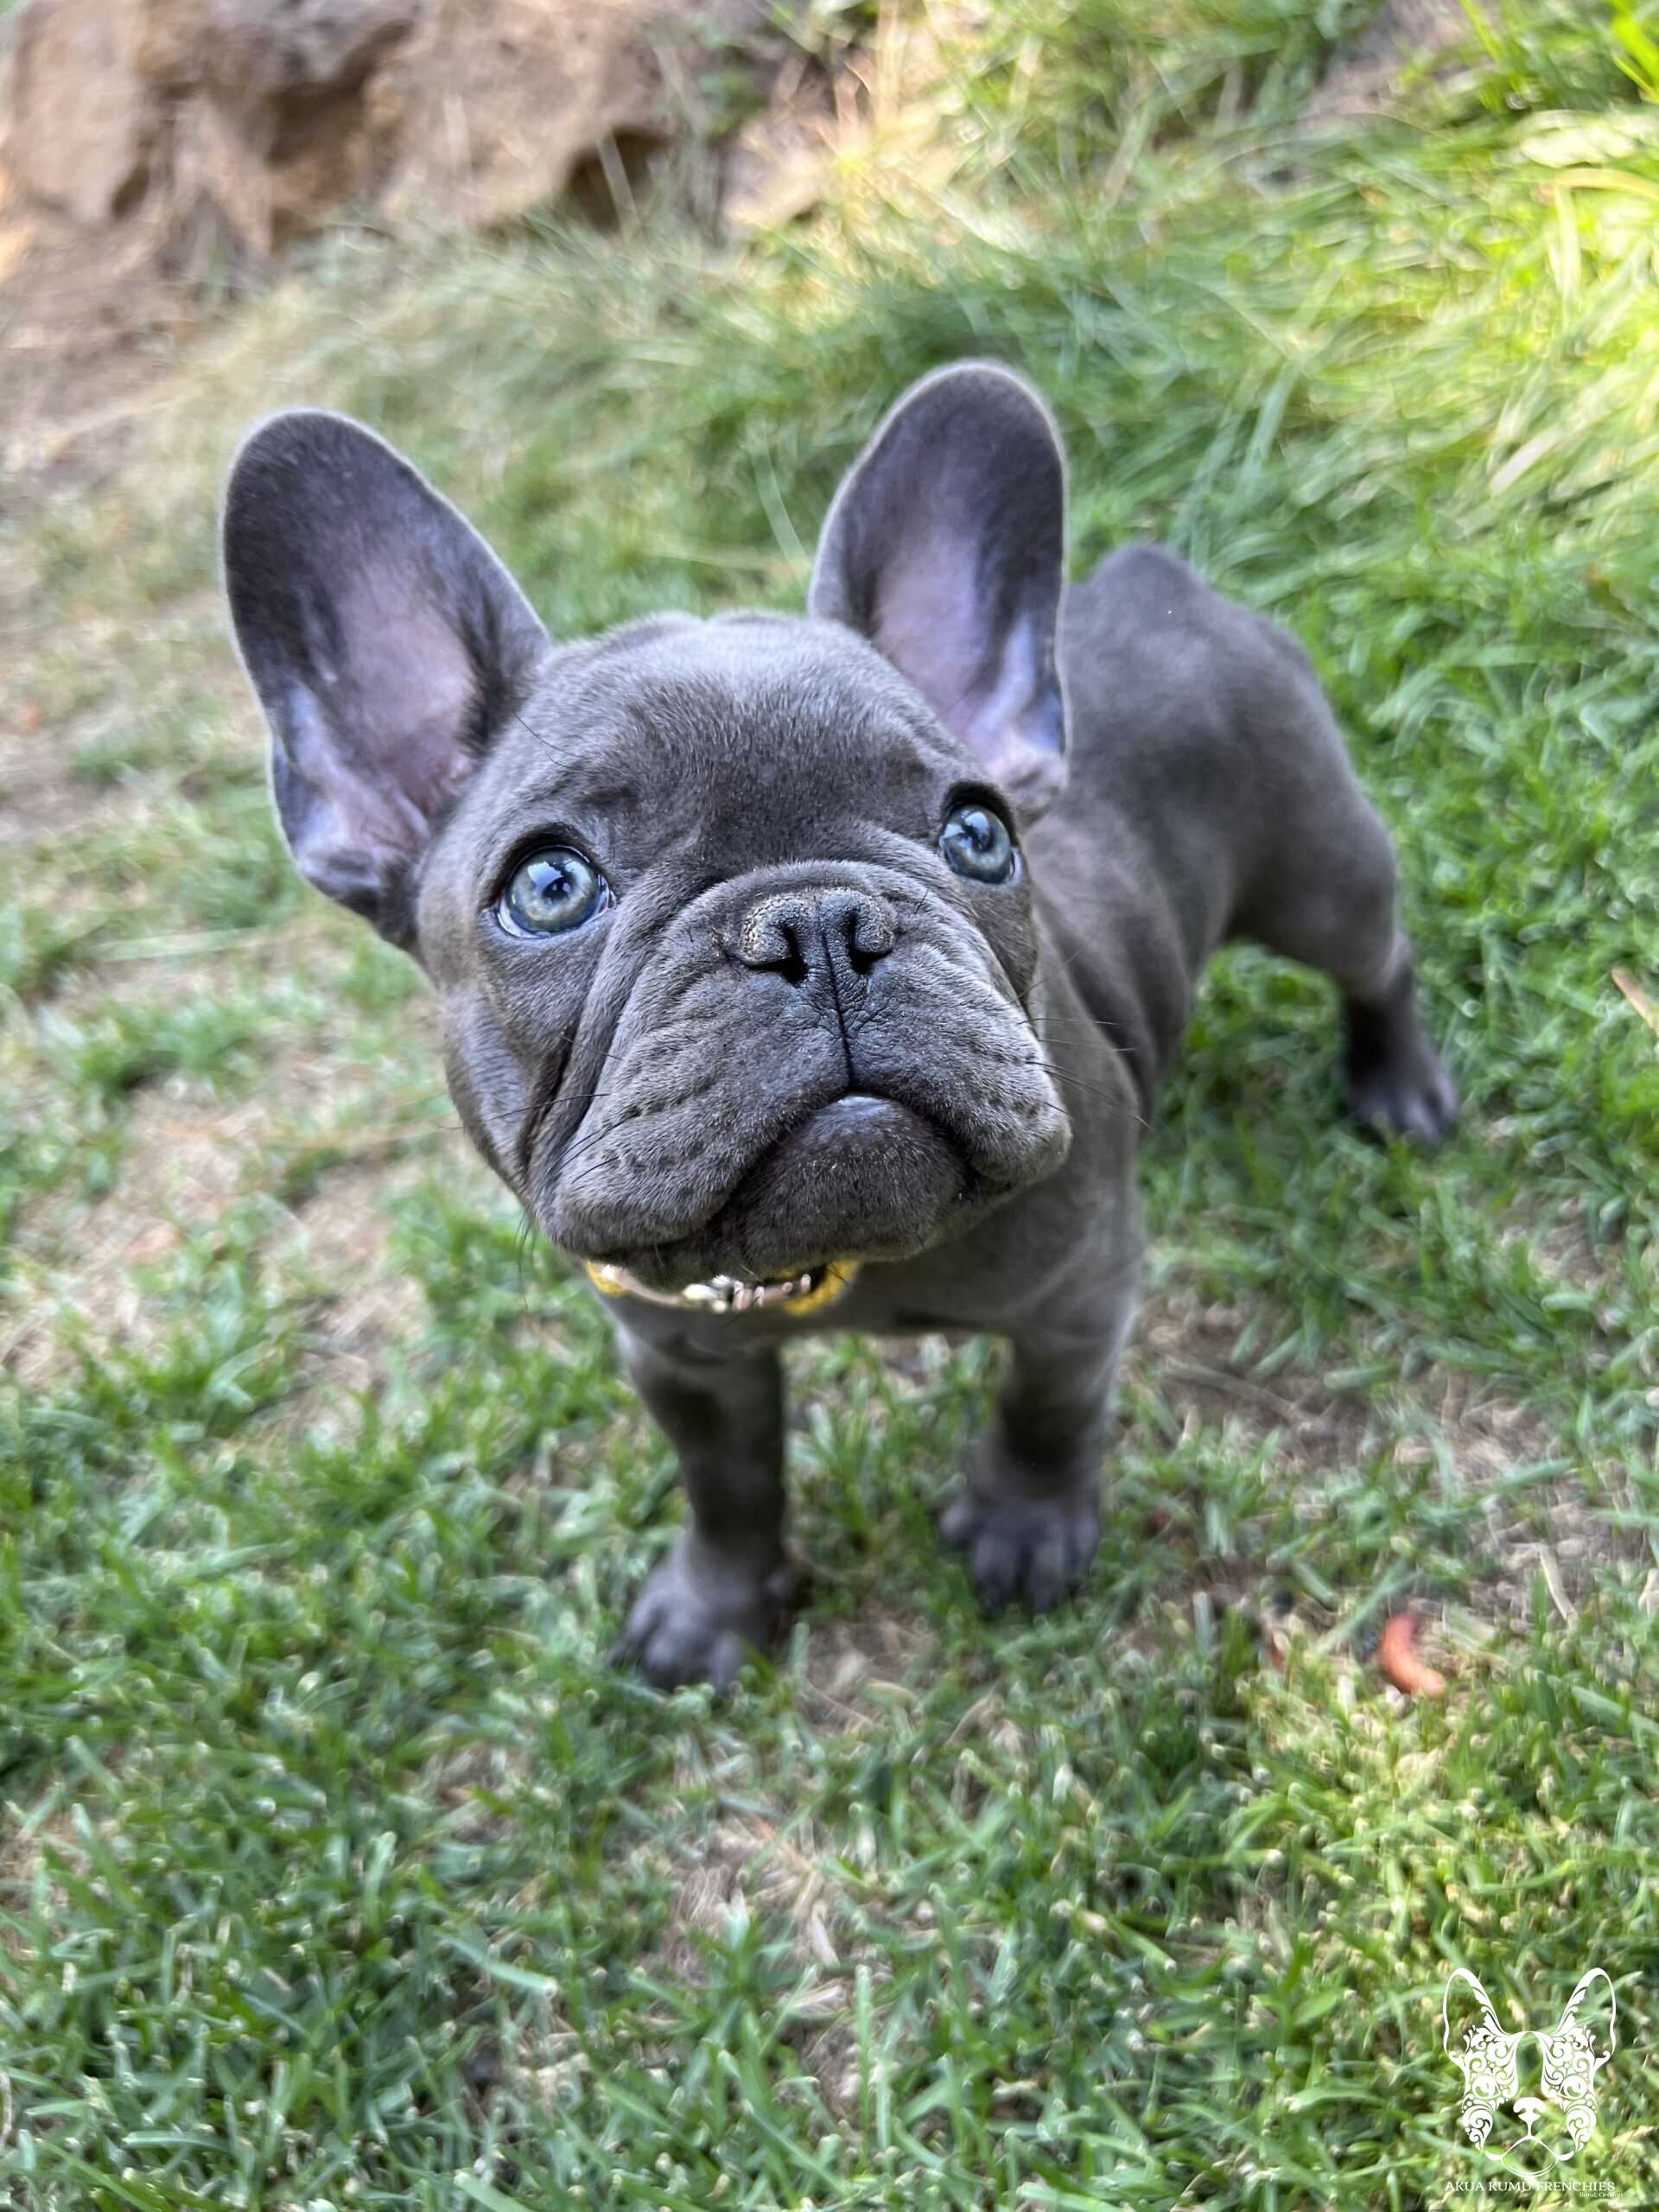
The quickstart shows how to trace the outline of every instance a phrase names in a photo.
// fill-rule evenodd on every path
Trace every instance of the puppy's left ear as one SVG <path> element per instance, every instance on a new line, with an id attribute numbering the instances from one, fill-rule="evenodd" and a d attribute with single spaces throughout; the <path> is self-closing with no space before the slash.
<path id="1" fill-rule="evenodd" d="M 1064 463 L 1057 431 L 1043 404 L 1019 378 L 989 364 L 961 364 L 922 380 L 892 410 L 842 485 L 823 528 L 808 601 L 812 615 L 841 621 L 865 636 L 911 683 L 1029 819 L 1052 803 L 1064 783 L 1065 709 L 1054 648 L 1064 554 Z"/>
<path id="2" fill-rule="evenodd" d="M 1554 2034 L 1558 2037 L 1576 2027 L 1582 2027 L 1589 2035 L 1596 2064 L 1606 2063 L 1617 2047 L 1617 2004 L 1612 1985 L 1604 1968 L 1593 1966 L 1584 1974 L 1568 2000 Z"/>

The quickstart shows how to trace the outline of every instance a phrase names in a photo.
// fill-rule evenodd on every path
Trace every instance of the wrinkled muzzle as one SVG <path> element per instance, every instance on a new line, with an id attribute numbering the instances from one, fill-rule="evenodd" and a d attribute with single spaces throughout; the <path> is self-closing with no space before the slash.
<path id="1" fill-rule="evenodd" d="M 1070 1126 L 1024 1005 L 985 938 L 951 908 L 888 870 L 770 870 L 696 899 L 649 948 L 615 946 L 638 967 L 626 994 L 594 992 L 621 1004 L 579 1114 L 561 1113 L 531 1150 L 527 1196 L 546 1234 L 567 1251 L 623 1266 L 664 1289 L 719 1273 L 755 1281 L 780 1279 L 835 1260 L 905 1257 L 950 1236 L 976 1211 L 1053 1172 L 1070 1145 Z M 577 1053 L 566 1082 L 581 1082 Z"/>

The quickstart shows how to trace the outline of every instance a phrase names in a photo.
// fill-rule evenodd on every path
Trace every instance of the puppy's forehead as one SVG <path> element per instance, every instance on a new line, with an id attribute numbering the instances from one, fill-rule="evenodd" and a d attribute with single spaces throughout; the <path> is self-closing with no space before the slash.
<path id="1" fill-rule="evenodd" d="M 522 791 L 533 778 L 573 798 L 632 787 L 645 798 L 707 807 L 741 798 L 751 807 L 779 800 L 836 798 L 850 810 L 878 818 L 967 768 L 964 756 L 915 693 L 874 650 L 838 624 L 753 613 L 713 619 L 656 618 L 612 633 L 558 660 L 524 711 L 513 771 Z"/>

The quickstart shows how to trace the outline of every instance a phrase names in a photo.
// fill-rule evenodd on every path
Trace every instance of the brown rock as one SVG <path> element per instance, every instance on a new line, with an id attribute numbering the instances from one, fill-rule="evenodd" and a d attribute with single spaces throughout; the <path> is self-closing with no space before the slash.
<path id="1" fill-rule="evenodd" d="M 10 80 L 7 150 L 10 167 L 22 190 L 91 227 L 122 213 L 143 188 L 160 124 L 158 106 L 134 61 L 130 9 L 85 0 L 58 6 L 35 0 L 19 16 Z"/>
<path id="2" fill-rule="evenodd" d="M 789 47 L 776 31 L 773 0 L 31 0 L 9 16 L 0 3 L 0 476 L 62 484 L 105 468 L 147 389 L 195 325 L 210 276 L 262 275 L 294 239 L 346 214 L 413 215 L 471 228 L 510 221 L 554 200 L 605 220 L 622 210 L 658 149 L 679 141 L 709 143 L 734 122 L 734 76 L 745 70 L 758 95 Z M 718 164 L 687 164 L 708 181 L 699 210 L 714 207 Z"/>
<path id="3" fill-rule="evenodd" d="M 798 61 L 783 71 L 766 105 L 744 124 L 728 151 L 723 201 L 726 221 L 739 234 L 778 228 L 815 210 L 828 193 L 837 149 L 835 86 L 823 71 L 810 71 Z"/>
<path id="4" fill-rule="evenodd" d="M 557 198 L 588 162 L 620 177 L 615 151 L 696 132 L 701 69 L 734 49 L 760 56 L 772 17 L 764 0 L 29 0 L 18 19 L 9 85 L 0 108 L 5 162 L 23 197 L 88 229 L 143 223 L 165 264 L 190 264 L 203 238 L 256 265 L 343 208 L 414 211 L 468 227 L 497 224 Z"/>
<path id="5" fill-rule="evenodd" d="M 170 94 L 180 102 L 174 138 L 172 184 L 181 217 L 191 222 L 210 213 L 242 250 L 264 258 L 343 207 L 368 205 L 383 188 L 397 158 L 399 117 L 380 94 L 378 80 L 429 12 L 422 0 L 300 0 L 284 7 L 267 0 L 207 0 L 200 45 L 174 57 Z"/>
<path id="6" fill-rule="evenodd" d="M 581 165 L 620 138 L 666 139 L 673 132 L 673 77 L 690 65 L 686 35 L 741 24 L 742 11 L 706 4 L 678 8 L 679 52 L 668 53 L 668 22 L 662 5 L 617 0 L 604 7 L 550 4 L 550 0 L 497 0 L 482 8 L 463 0 L 440 0 L 423 36 L 391 73 L 392 93 L 403 107 L 402 155 L 388 200 L 392 213 L 421 209 L 467 227 L 488 227 L 557 199 Z"/>
<path id="7" fill-rule="evenodd" d="M 331 208 L 369 195 L 389 171 L 396 143 L 376 118 L 369 86 L 427 12 L 423 0 L 32 0 L 20 16 L 5 118 L 5 160 L 23 194 L 92 230 L 128 218 L 148 225 L 161 251 L 198 232 L 203 219 L 246 255 L 262 257 Z"/>

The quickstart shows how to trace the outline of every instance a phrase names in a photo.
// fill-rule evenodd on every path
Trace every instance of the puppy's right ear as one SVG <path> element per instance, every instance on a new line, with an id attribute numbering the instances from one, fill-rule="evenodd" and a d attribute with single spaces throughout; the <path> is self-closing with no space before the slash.
<path id="1" fill-rule="evenodd" d="M 368 918 L 393 942 L 407 944 L 412 933 L 410 872 L 448 808 L 524 692 L 548 639 L 525 600 L 483 540 L 410 465 L 362 426 L 327 411 L 296 410 L 270 418 L 250 435 L 235 457 L 223 505 L 223 560 L 229 611 L 242 658 L 272 733 L 271 783 L 281 824 L 302 873 L 319 889 Z"/>

